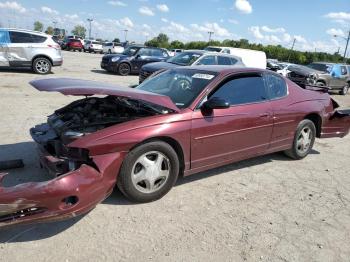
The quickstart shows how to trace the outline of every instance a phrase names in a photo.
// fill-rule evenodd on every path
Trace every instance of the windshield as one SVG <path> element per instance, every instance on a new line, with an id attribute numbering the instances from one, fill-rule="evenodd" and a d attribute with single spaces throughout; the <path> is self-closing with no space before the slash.
<path id="1" fill-rule="evenodd" d="M 141 48 L 139 47 L 131 46 L 127 48 L 121 53 L 124 55 L 131 56 L 135 55 L 135 53 Z"/>
<path id="2" fill-rule="evenodd" d="M 174 69 L 168 70 L 145 81 L 140 85 L 135 88 L 142 90 L 170 97 L 170 98 L 178 108 L 184 108 L 188 107 L 208 84 L 216 77 L 217 73 L 207 71 L 176 68 Z"/>
<path id="3" fill-rule="evenodd" d="M 320 71 L 330 73 L 332 70 L 332 65 L 330 64 L 324 64 L 316 63 L 312 63 L 308 65 L 307 66 L 307 67 Z"/>
<path id="4" fill-rule="evenodd" d="M 190 65 L 198 59 L 201 55 L 201 54 L 193 52 L 183 52 L 185 53 L 181 53 L 167 60 L 167 62 L 179 65 Z"/>

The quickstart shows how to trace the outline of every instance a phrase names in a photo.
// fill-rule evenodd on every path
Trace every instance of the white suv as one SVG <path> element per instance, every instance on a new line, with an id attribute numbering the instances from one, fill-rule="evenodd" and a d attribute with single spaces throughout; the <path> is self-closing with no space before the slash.
<path id="1" fill-rule="evenodd" d="M 6 29 L 0 28 L 0 67 L 14 68 L 19 67 L 29 67 L 33 69 L 33 71 L 39 74 L 47 74 L 51 72 L 52 66 L 61 66 L 63 62 L 60 46 L 54 41 L 50 35 L 35 31 L 16 29 Z"/>
<path id="2" fill-rule="evenodd" d="M 97 52 L 102 54 L 103 52 L 102 43 L 99 42 L 94 40 L 85 40 L 84 49 L 86 51 L 91 53 L 92 52 L 97 53 Z"/>

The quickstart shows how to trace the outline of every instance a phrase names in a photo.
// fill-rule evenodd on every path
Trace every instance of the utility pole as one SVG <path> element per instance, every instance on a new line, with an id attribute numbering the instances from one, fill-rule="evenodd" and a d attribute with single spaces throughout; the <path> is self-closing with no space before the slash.
<path id="1" fill-rule="evenodd" d="M 127 37 L 128 29 L 124 29 L 123 32 L 124 30 L 125 43 L 127 41 Z"/>
<path id="2" fill-rule="evenodd" d="M 348 36 L 346 41 L 346 45 L 343 58 L 344 60 L 345 63 L 346 61 L 346 56 L 349 42 L 350 38 L 350 31 L 349 29 Z"/>
<path id="3" fill-rule="evenodd" d="M 290 61 L 290 57 L 295 45 L 296 39 L 294 38 L 292 46 L 290 50 L 290 52 L 288 56 L 288 63 Z"/>
<path id="4" fill-rule="evenodd" d="M 209 36 L 209 41 L 208 42 L 212 41 L 211 40 L 211 36 L 215 33 L 212 31 L 210 31 L 208 32 Z"/>
<path id="5" fill-rule="evenodd" d="M 93 20 L 92 18 L 88 18 L 87 20 L 89 23 L 89 39 L 91 39 L 91 24 Z"/>

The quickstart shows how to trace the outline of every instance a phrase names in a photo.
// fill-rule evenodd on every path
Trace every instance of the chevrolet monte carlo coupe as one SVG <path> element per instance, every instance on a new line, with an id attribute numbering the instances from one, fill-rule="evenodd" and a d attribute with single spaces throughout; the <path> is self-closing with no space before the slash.
<path id="1" fill-rule="evenodd" d="M 309 154 L 316 138 L 343 137 L 350 131 L 350 109 L 340 109 L 337 103 L 326 93 L 304 89 L 275 73 L 267 70 L 218 66 L 196 66 L 170 69 L 152 77 L 134 89 L 75 79 L 48 79 L 31 81 L 31 85 L 40 91 L 60 92 L 65 95 L 83 96 L 83 98 L 55 111 L 45 123 L 33 127 L 30 132 L 37 143 L 41 164 L 54 177 L 49 181 L 22 184 L 12 187 L 0 187 L 0 226 L 25 222 L 36 222 L 66 218 L 86 213 L 107 197 L 117 185 L 125 196 L 135 202 L 147 202 L 159 199 L 171 189 L 180 175 L 188 175 L 237 161 L 282 150 L 292 159 L 302 159 Z"/>

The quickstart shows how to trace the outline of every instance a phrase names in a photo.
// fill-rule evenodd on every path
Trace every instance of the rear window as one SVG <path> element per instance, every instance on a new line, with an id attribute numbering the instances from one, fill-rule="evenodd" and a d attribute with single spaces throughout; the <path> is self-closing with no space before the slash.
<path id="1" fill-rule="evenodd" d="M 268 73 L 267 72 L 265 76 L 266 78 L 266 82 L 270 96 L 270 99 L 276 99 L 281 98 L 287 95 L 288 91 L 287 90 L 287 86 L 285 81 L 282 77 L 272 74 Z"/>
<path id="2" fill-rule="evenodd" d="M 80 40 L 76 39 L 71 39 L 68 41 L 73 42 L 82 42 Z"/>
<path id="3" fill-rule="evenodd" d="M 102 44 L 100 42 L 96 41 L 92 41 L 92 44 Z"/>
<path id="4" fill-rule="evenodd" d="M 29 34 L 31 33 L 18 32 L 10 31 L 9 34 L 11 43 L 42 43 L 46 41 L 47 37 L 37 35 Z"/>

